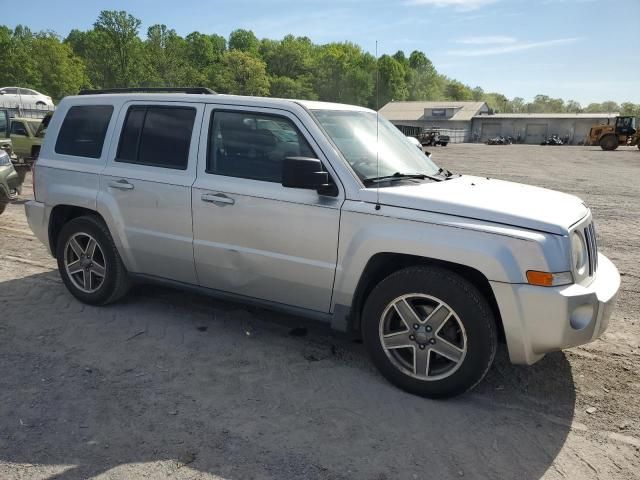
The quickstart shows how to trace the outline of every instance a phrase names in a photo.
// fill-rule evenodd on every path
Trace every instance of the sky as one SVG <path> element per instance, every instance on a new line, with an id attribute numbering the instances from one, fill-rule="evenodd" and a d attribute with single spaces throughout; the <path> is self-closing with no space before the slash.
<path id="1" fill-rule="evenodd" d="M 424 51 L 440 72 L 474 87 L 481 86 L 486 92 L 497 91 L 511 98 L 518 96 L 530 101 L 537 94 L 576 100 L 584 105 L 605 100 L 640 102 L 640 0 L 477 0 L 180 0 L 31 0 L 11 9 L 8 0 L 0 0 L 1 14 L 0 23 L 12 28 L 19 24 L 27 25 L 33 30 L 52 30 L 64 37 L 73 28 L 90 29 L 100 10 L 125 10 L 142 20 L 141 36 L 152 24 L 165 24 L 183 36 L 193 31 L 219 34 L 227 37 L 232 30 L 239 28 L 251 29 L 260 38 L 278 39 L 288 34 L 307 36 L 317 43 L 351 41 L 374 54 L 377 40 L 379 54 L 418 50 Z"/>

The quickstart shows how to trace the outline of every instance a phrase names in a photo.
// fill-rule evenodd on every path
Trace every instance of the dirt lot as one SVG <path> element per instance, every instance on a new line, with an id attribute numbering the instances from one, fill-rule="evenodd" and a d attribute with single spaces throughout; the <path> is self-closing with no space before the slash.
<path id="1" fill-rule="evenodd" d="M 597 224 L 601 251 L 612 258 L 623 275 L 623 290 L 608 332 L 597 343 L 548 356 L 533 367 L 510 366 L 503 347 L 487 379 L 473 393 L 450 401 L 432 401 L 408 395 L 386 383 L 368 362 L 362 346 L 302 320 L 162 288 L 142 286 L 120 304 L 101 309 L 82 305 L 66 292 L 44 247 L 30 234 L 21 204 L 11 205 L 0 218 L 0 478 L 103 478 L 343 479 L 502 478 L 533 479 L 640 478 L 640 160 L 637 148 L 608 152 L 586 147 L 553 147 L 456 145 L 435 149 L 435 158 L 444 168 L 551 187 L 579 195 L 592 207 Z M 308 335 L 291 335 L 299 331 L 307 325 Z"/>

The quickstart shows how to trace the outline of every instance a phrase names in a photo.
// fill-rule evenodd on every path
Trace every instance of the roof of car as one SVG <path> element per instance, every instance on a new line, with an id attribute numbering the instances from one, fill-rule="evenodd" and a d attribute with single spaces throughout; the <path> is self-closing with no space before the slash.
<path id="1" fill-rule="evenodd" d="M 336 103 L 304 100 L 287 99 L 264 97 L 259 97 L 219 94 L 212 95 L 204 94 L 166 93 L 107 93 L 103 94 L 90 94 L 68 97 L 65 98 L 74 102 L 81 99 L 83 103 L 97 103 L 97 101 L 132 100 L 190 102 L 221 103 L 245 105 L 249 102 L 255 105 L 260 105 L 270 107 L 280 107 L 284 104 L 298 104 L 308 109 L 336 110 L 351 111 L 373 111 L 367 108 L 353 105 Z"/>

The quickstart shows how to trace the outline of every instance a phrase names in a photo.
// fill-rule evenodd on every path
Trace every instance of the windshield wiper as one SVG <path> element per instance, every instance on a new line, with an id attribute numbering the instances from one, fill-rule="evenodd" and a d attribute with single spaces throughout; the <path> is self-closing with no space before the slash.
<path id="1" fill-rule="evenodd" d="M 442 181 L 442 178 L 437 177 L 418 173 L 412 174 L 396 172 L 392 175 L 366 178 L 362 181 L 366 184 L 375 183 L 386 181 L 395 181 L 407 179 L 428 179 L 436 181 Z"/>

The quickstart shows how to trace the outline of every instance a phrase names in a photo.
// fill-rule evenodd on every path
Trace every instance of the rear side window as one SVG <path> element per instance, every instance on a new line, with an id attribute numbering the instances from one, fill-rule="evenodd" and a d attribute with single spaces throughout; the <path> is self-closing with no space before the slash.
<path id="1" fill-rule="evenodd" d="M 93 105 L 71 107 L 67 113 L 59 132 L 54 151 L 59 154 L 93 158 L 100 158 L 107 129 L 113 112 L 113 106 Z"/>
<path id="2" fill-rule="evenodd" d="M 121 162 L 184 170 L 187 169 L 189 152 L 196 112 L 195 108 L 183 107 L 159 106 L 132 106 L 128 110 L 121 135 L 116 161 Z"/>

